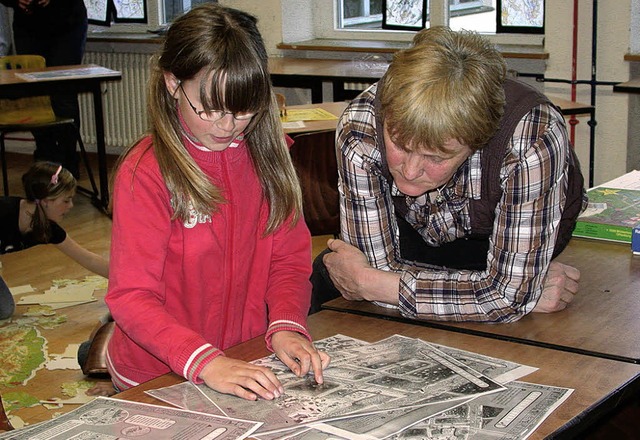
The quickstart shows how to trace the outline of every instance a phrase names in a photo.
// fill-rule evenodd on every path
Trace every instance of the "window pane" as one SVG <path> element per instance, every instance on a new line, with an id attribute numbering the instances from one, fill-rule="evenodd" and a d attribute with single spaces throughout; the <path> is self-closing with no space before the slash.
<path id="1" fill-rule="evenodd" d="M 496 33 L 496 0 L 450 0 L 450 16 L 449 25 L 452 29 L 457 31 L 462 30 L 476 31 L 482 33 Z"/>
<path id="2" fill-rule="evenodd" d="M 502 25 L 507 26 L 541 27 L 544 25 L 544 0 L 523 2 L 508 0 L 503 0 L 502 5 L 502 15 L 501 19 Z"/>
<path id="3" fill-rule="evenodd" d="M 185 12 L 189 10 L 193 7 L 208 2 L 217 3 L 217 0 L 163 0 L 164 7 L 164 11 L 165 23 L 169 23 L 175 18 Z"/>
<path id="4" fill-rule="evenodd" d="M 381 14 L 382 12 L 382 0 L 370 0 L 370 14 Z"/>
<path id="5" fill-rule="evenodd" d="M 115 7 L 116 11 L 116 15 L 117 19 L 126 21 L 127 20 L 135 20 L 139 21 L 146 22 L 147 19 L 145 11 L 145 7 L 144 0 L 131 1 L 129 0 L 114 0 L 113 3 Z"/>
<path id="6" fill-rule="evenodd" d="M 425 3 L 421 0 L 390 0 L 386 3 L 385 18 L 383 24 L 383 28 L 388 29 L 401 29 L 420 30 L 424 25 L 424 21 L 426 12 L 424 9 Z"/>
<path id="7" fill-rule="evenodd" d="M 382 15 L 382 0 L 337 0 L 341 11 L 339 27 L 345 29 L 381 29 Z"/>
<path id="8" fill-rule="evenodd" d="M 429 8 L 432 2 L 441 2 L 449 5 L 449 26 L 455 30 L 465 29 L 485 33 L 496 33 L 497 0 L 427 0 L 427 28 L 430 24 Z M 335 0 L 341 13 L 338 27 L 342 29 L 382 29 L 382 0 Z"/>
<path id="9" fill-rule="evenodd" d="M 345 19 L 359 17 L 363 15 L 363 2 L 367 0 L 343 0 L 343 16 Z"/>

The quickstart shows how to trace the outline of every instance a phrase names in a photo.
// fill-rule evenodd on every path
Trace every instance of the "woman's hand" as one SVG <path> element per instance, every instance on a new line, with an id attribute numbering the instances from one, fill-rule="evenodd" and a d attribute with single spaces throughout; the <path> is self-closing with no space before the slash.
<path id="1" fill-rule="evenodd" d="M 559 311 L 564 309 L 571 303 L 578 291 L 580 275 L 579 269 L 555 261 L 551 261 L 544 283 L 542 294 L 536 306 L 534 307 L 533 312 L 544 313 L 550 313 Z"/>
<path id="2" fill-rule="evenodd" d="M 362 277 L 358 275 L 371 268 L 364 254 L 357 248 L 341 240 L 335 239 L 329 239 L 327 243 L 328 247 L 332 252 L 327 254 L 323 257 L 323 261 L 335 286 L 347 300 L 356 300 L 360 301 L 365 299 L 363 292 L 367 290 L 362 286 Z"/>
<path id="3" fill-rule="evenodd" d="M 297 376 L 301 377 L 312 371 L 314 375 L 315 381 L 319 384 L 323 384 L 323 370 L 328 367 L 331 358 L 324 352 L 317 350 L 309 340 L 301 334 L 290 331 L 278 331 L 271 336 L 271 344 L 277 357 Z"/>
<path id="4" fill-rule="evenodd" d="M 323 260 L 331 280 L 336 288 L 346 300 L 355 301 L 379 301 L 393 305 L 398 305 L 400 274 L 394 272 L 375 269 L 368 262 L 364 253 L 358 248 L 338 239 L 329 239 L 327 243 L 328 247 L 332 252 L 325 254 Z"/>
<path id="5" fill-rule="evenodd" d="M 221 355 L 212 360 L 209 364 L 206 365 L 200 374 L 206 385 L 215 390 L 222 393 L 235 395 L 248 400 L 256 400 L 260 397 L 266 400 L 271 400 L 282 395 L 283 391 L 282 385 L 273 372 L 268 368 L 254 365 L 244 361 L 229 358 Z"/>

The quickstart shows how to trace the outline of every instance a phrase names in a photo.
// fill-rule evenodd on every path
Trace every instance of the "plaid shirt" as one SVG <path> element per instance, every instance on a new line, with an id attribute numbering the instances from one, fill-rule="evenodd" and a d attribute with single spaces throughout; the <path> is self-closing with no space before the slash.
<path id="1" fill-rule="evenodd" d="M 372 266 L 381 270 L 398 272 L 401 276 L 399 288 L 399 309 L 403 315 L 421 319 L 458 321 L 513 322 L 532 311 L 542 293 L 543 283 L 551 260 L 567 186 L 567 172 L 570 148 L 563 116 L 554 108 L 545 104 L 535 107 L 520 120 L 514 132 L 500 171 L 503 194 L 496 208 L 496 215 L 487 258 L 487 267 L 485 271 L 453 270 L 418 264 L 401 259 L 399 249 L 399 234 L 391 196 L 400 194 L 395 184 L 389 185 L 381 171 L 381 153 L 377 144 L 375 114 L 373 100 L 378 86 L 374 84 L 351 103 L 341 117 L 337 131 L 337 143 L 342 239 L 363 251 Z M 482 150 L 478 150 L 462 165 L 441 192 L 434 191 L 418 197 L 406 197 L 409 208 L 406 218 L 418 231 L 428 245 L 435 246 L 461 238 L 470 233 L 469 201 L 480 197 L 482 171 L 480 166 Z"/>

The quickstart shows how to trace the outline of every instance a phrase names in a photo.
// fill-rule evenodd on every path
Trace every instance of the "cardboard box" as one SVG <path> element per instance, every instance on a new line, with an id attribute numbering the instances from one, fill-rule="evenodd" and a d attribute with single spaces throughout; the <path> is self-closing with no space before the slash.
<path id="1" fill-rule="evenodd" d="M 632 230 L 640 218 L 640 189 L 625 189 L 605 187 L 600 186 L 588 190 L 589 204 L 588 208 L 578 217 L 573 236 L 631 243 L 632 239 Z"/>

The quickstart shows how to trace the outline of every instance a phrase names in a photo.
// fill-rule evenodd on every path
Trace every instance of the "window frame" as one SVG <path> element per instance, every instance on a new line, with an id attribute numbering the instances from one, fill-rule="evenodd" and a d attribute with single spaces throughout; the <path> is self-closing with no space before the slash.
<path id="1" fill-rule="evenodd" d="M 299 0 L 310 8 L 314 24 L 304 38 L 304 32 L 287 32 L 291 23 L 283 13 L 283 42 L 294 42 L 309 39 L 330 39 L 402 42 L 410 42 L 416 31 L 398 30 L 366 29 L 338 29 L 339 0 Z M 494 44 L 502 46 L 523 46 L 544 47 L 544 34 L 501 33 L 503 34 L 485 33 L 485 37 Z M 444 4 L 448 5 L 448 0 L 430 0 L 430 26 L 447 25 L 449 12 Z"/>
<path id="2" fill-rule="evenodd" d="M 479 7 L 484 5 L 484 4 L 483 0 L 471 0 L 467 3 L 461 4 L 460 1 L 462 0 L 449 0 L 449 2 L 454 2 L 453 6 L 450 3 L 450 10 L 460 10 L 474 8 Z"/>
<path id="3" fill-rule="evenodd" d="M 142 17 L 130 18 L 118 17 L 117 13 L 118 9 L 115 0 L 102 0 L 102 5 L 100 5 L 105 7 L 99 11 L 100 17 L 92 15 L 90 8 L 87 8 L 88 16 L 88 23 L 93 25 L 104 26 L 111 26 L 112 24 L 125 23 L 148 24 L 149 19 L 148 8 L 148 0 L 140 0 L 142 3 Z"/>
<path id="4" fill-rule="evenodd" d="M 426 27 L 427 20 L 428 0 L 422 0 L 419 6 L 421 8 L 420 13 L 420 25 L 414 25 L 395 23 L 389 21 L 388 13 L 389 9 L 389 3 L 393 0 L 382 0 L 382 15 L 383 17 L 381 25 L 382 30 L 410 30 L 417 31 Z M 414 5 L 415 8 L 418 5 Z M 345 0 L 338 0 L 343 1 Z"/>
<path id="5" fill-rule="evenodd" d="M 544 34 L 545 30 L 544 17 L 545 12 L 546 14 L 546 0 L 539 0 L 542 4 L 542 9 L 543 21 L 542 26 L 531 26 L 513 25 L 509 25 L 503 24 L 502 20 L 503 0 L 496 0 L 496 33 L 517 33 L 540 34 Z"/>
<path id="6" fill-rule="evenodd" d="M 312 22 L 302 27 L 295 17 L 285 13 L 291 9 L 282 3 L 282 29 L 277 31 L 277 40 L 287 43 L 317 38 L 324 39 L 357 40 L 403 42 L 410 42 L 416 31 L 404 31 L 360 29 L 338 29 L 336 25 L 338 13 L 337 6 L 339 0 L 291 0 L 302 7 L 298 9 L 307 11 L 308 16 L 312 18 Z M 156 30 L 163 24 L 162 0 L 147 0 L 148 24 L 113 23 L 109 28 L 90 25 L 91 30 L 100 33 L 145 33 Z M 543 47 L 544 35 L 522 34 L 484 34 L 492 43 L 505 46 L 518 45 Z M 439 5 L 445 1 L 431 0 L 431 14 L 430 25 L 445 25 L 444 18 L 448 12 Z"/>
<path id="7" fill-rule="evenodd" d="M 292 42 L 315 38 L 328 39 L 387 41 L 400 41 L 409 42 L 415 34 L 415 30 L 361 29 L 357 28 L 341 29 L 338 25 L 341 12 L 341 0 L 307 0 L 307 4 L 312 10 L 315 25 L 310 35 L 306 38 L 301 38 L 287 33 L 287 17 L 283 15 L 283 42 Z M 497 45 L 507 45 L 544 46 L 544 34 L 528 33 L 497 33 L 482 33 L 488 40 Z M 449 0 L 429 0 L 429 13 L 428 22 L 429 26 L 447 26 L 449 21 Z M 282 12 L 286 12 L 284 6 Z"/>

